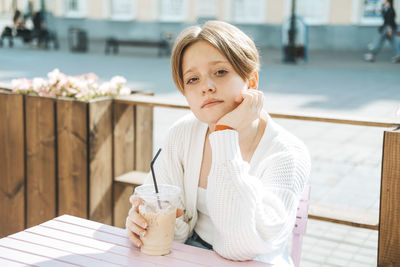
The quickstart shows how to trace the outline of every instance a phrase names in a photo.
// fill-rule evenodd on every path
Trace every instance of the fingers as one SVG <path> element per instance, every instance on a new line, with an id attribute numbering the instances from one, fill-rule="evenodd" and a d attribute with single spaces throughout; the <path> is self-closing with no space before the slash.
<path id="1" fill-rule="evenodd" d="M 230 112 L 226 114 L 218 120 L 217 124 L 227 125 L 235 129 L 244 129 L 248 127 L 250 123 L 259 118 L 263 105 L 264 97 L 262 92 L 258 90 L 252 89 L 243 90 L 239 96 L 235 98 L 235 102 L 239 104 Z M 243 99 L 241 103 L 237 102 L 239 98 Z"/>
<path id="2" fill-rule="evenodd" d="M 134 195 L 131 195 L 129 199 L 130 203 L 134 206 L 136 207 L 140 206 L 143 202 L 143 200 L 138 197 Z"/>
<path id="3" fill-rule="evenodd" d="M 132 233 L 128 228 L 127 230 L 127 234 L 129 239 L 133 244 L 135 246 L 139 248 L 142 246 L 142 242 L 141 241 L 136 234 Z"/>
<path id="4" fill-rule="evenodd" d="M 130 220 L 131 221 L 138 225 L 144 229 L 148 228 L 147 227 L 147 223 L 145 219 L 137 212 L 137 208 L 136 208 L 133 206 L 128 213 L 128 217 Z"/>
<path id="5" fill-rule="evenodd" d="M 242 95 L 244 99 L 243 102 L 244 104 L 248 104 L 251 109 L 252 110 L 258 114 L 260 113 L 263 107 L 264 103 L 264 95 L 261 91 L 252 89 L 250 89 L 243 92 Z"/>
<path id="6" fill-rule="evenodd" d="M 142 237 L 146 235 L 146 231 L 138 225 L 133 221 L 131 219 L 131 215 L 129 215 L 126 219 L 126 227 L 128 235 L 128 237 L 131 241 L 136 247 L 141 247 L 142 245 L 142 241 L 140 240 L 140 236 L 142 236 Z"/>
<path id="7" fill-rule="evenodd" d="M 128 233 L 128 237 L 131 241 L 136 247 L 141 247 L 142 245 L 140 238 L 146 235 L 147 222 L 146 221 L 138 212 L 138 208 L 142 202 L 142 200 L 136 197 L 132 196 L 130 198 L 130 202 L 132 203 L 132 207 L 129 211 L 128 213 L 128 217 L 126 219 L 126 228 Z"/>
<path id="8" fill-rule="evenodd" d="M 146 235 L 146 230 L 137 224 L 128 217 L 126 223 L 126 228 L 130 230 L 130 231 L 138 236 L 140 236 L 142 237 Z"/>
<path id="9" fill-rule="evenodd" d="M 243 95 L 237 95 L 239 96 L 235 97 L 234 101 L 239 104 L 242 103 L 242 102 L 244 99 Z"/>

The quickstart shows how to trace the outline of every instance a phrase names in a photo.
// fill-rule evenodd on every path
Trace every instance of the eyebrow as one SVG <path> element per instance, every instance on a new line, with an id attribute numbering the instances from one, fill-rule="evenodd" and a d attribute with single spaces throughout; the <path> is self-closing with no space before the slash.
<path id="1" fill-rule="evenodd" d="M 230 63 L 227 61 L 215 60 L 217 61 L 213 61 L 208 64 L 211 65 L 215 65 L 221 63 Z M 183 77 L 184 76 L 189 72 L 193 71 L 191 67 L 190 69 L 189 69 L 183 73 Z"/>

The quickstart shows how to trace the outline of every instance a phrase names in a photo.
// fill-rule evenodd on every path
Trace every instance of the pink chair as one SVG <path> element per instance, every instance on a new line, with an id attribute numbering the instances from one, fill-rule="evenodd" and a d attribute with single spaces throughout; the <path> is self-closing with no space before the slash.
<path id="1" fill-rule="evenodd" d="M 303 192 L 298 208 L 296 216 L 296 220 L 293 232 L 292 242 L 291 255 L 295 267 L 299 267 L 300 263 L 303 236 L 306 232 L 307 221 L 308 217 L 308 212 L 310 193 L 310 185 L 306 185 Z"/>

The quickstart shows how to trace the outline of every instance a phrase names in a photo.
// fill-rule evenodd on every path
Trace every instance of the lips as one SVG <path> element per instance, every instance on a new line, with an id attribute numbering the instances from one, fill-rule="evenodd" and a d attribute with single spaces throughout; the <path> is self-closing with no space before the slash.
<path id="1" fill-rule="evenodd" d="M 216 104 L 222 103 L 224 101 L 213 98 L 210 98 L 212 99 L 208 99 L 203 102 L 201 106 L 201 108 L 211 107 L 212 106 Z"/>

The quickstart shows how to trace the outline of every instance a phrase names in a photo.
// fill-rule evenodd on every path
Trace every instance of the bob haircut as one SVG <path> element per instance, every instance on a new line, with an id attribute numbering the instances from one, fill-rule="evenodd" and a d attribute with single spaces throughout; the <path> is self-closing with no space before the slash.
<path id="1" fill-rule="evenodd" d="M 225 56 L 234 69 L 243 80 L 249 79 L 252 73 L 259 70 L 259 53 L 253 41 L 246 34 L 236 27 L 228 23 L 220 21 L 207 21 L 202 27 L 198 26 L 192 26 L 185 29 L 179 34 L 173 46 L 171 58 L 171 69 L 174 82 L 178 89 L 184 94 L 184 86 L 182 68 L 182 61 L 185 50 L 191 45 L 198 41 L 202 40 L 209 43 L 219 50 L 220 53 Z"/>

